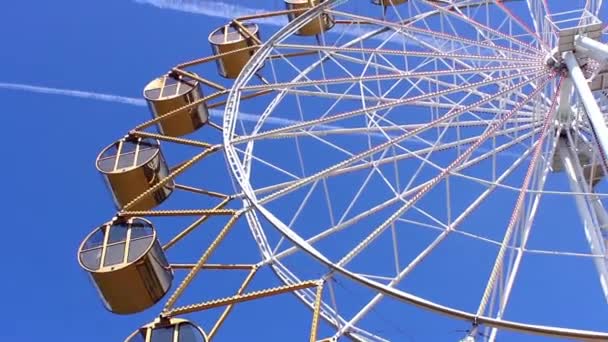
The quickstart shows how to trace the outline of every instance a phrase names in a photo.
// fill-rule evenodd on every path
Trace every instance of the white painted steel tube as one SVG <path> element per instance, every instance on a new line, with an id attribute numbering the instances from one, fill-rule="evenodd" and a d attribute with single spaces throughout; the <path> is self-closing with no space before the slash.
<path id="1" fill-rule="evenodd" d="M 582 102 L 599 146 L 600 146 L 604 161 L 608 160 L 608 127 L 607 127 L 601 111 L 592 93 L 576 59 L 573 53 L 569 51 L 565 53 L 564 58 L 568 68 L 569 74 Z"/>
<path id="2" fill-rule="evenodd" d="M 597 255 L 605 255 L 605 242 L 602 237 L 601 228 L 595 225 L 594 217 L 601 221 L 602 214 L 605 214 L 603 207 L 591 205 L 589 195 L 581 195 L 589 190 L 585 183 L 585 178 L 580 168 L 575 165 L 576 161 L 576 157 L 574 151 L 567 145 L 565 141 L 560 141 L 558 149 L 565 170 L 567 174 L 570 187 L 572 191 L 579 194 L 574 196 L 577 208 L 585 230 L 586 237 L 590 246 L 591 253 Z M 608 265 L 605 258 L 593 258 L 600 280 L 601 286 L 605 297 L 608 302 Z"/>
<path id="3" fill-rule="evenodd" d="M 575 41 L 575 45 L 577 48 L 581 48 L 585 50 L 592 57 L 596 59 L 603 60 L 608 60 L 608 45 L 604 44 L 600 42 L 585 36 L 577 36 Z"/>

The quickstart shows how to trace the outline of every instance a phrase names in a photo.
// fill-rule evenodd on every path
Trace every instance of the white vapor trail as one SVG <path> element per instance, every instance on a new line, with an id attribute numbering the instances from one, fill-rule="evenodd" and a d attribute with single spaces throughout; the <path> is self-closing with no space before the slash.
<path id="1" fill-rule="evenodd" d="M 142 107 L 146 107 L 147 103 L 144 99 L 108 94 L 78 90 L 59 88 L 32 85 L 28 84 L 0 82 L 0 89 L 29 92 L 43 94 L 64 96 L 94 100 L 128 105 Z M 271 125 L 286 126 L 301 123 L 300 121 L 283 118 L 271 117 L 267 117 L 264 122 Z M 240 112 L 238 112 L 238 118 L 244 121 L 253 122 L 258 122 L 260 115 Z M 343 127 L 330 125 L 318 125 L 317 128 L 327 130 L 345 129 Z M 224 113 L 220 110 L 212 109 L 209 111 L 211 116 L 221 118 Z M 498 154 L 502 156 L 518 157 L 519 155 L 508 152 L 502 152 Z M 383 139 L 387 137 L 379 133 L 373 133 L 369 135 Z M 420 141 L 408 139 L 408 143 L 421 144 Z M 355 135 L 363 135 L 368 137 L 367 133 L 355 133 Z M 481 148 L 477 151 L 483 152 L 485 149 Z"/>
<path id="2" fill-rule="evenodd" d="M 44 94 L 66 96 L 89 99 L 117 103 L 126 104 L 136 106 L 146 106 L 146 101 L 143 99 L 106 94 L 68 89 L 55 88 L 16 83 L 8 83 L 0 82 L 0 89 L 4 89 L 21 91 Z"/>
<path id="3" fill-rule="evenodd" d="M 182 12 L 232 20 L 236 17 L 246 16 L 268 12 L 268 9 L 254 8 L 231 4 L 224 3 L 218 0 L 132 0 L 136 3 L 144 5 L 148 5 L 162 9 L 167 9 Z M 400 36 L 392 36 L 391 32 L 385 32 L 373 36 L 372 40 L 384 41 L 401 44 L 404 42 L 404 38 Z M 289 23 L 283 15 L 279 17 L 274 17 L 255 19 L 260 23 L 281 27 Z M 343 32 L 346 36 L 357 37 L 371 32 L 372 30 L 354 26 Z M 417 40 L 423 41 L 432 45 L 443 44 L 445 41 L 436 37 L 432 38 L 421 35 L 409 34 L 415 36 Z M 405 39 L 405 44 L 419 46 L 419 43 L 410 39 Z M 451 42 L 453 46 L 456 43 Z"/>
<path id="4" fill-rule="evenodd" d="M 78 90 L 48 87 L 17 83 L 10 83 L 0 82 L 0 89 L 12 90 L 43 94 L 64 96 L 88 99 L 100 101 L 116 103 L 142 107 L 147 107 L 147 102 L 143 99 L 116 95 Z M 269 117 L 265 119 L 265 123 L 276 125 L 283 125 L 285 126 L 300 123 L 299 121 L 283 118 Z M 260 116 L 255 114 L 239 112 L 238 117 L 244 121 L 255 122 L 259 120 Z M 216 117 L 223 117 L 223 111 L 214 109 L 210 109 L 210 115 Z M 343 127 L 327 125 L 319 125 L 318 128 L 327 129 L 339 129 Z"/>
<path id="5" fill-rule="evenodd" d="M 227 19 L 233 19 L 236 17 L 263 13 L 269 10 L 250 8 L 238 5 L 223 3 L 219 1 L 209 0 L 202 1 L 198 0 L 133 0 L 137 3 L 152 6 L 163 9 L 169 9 L 177 11 Z M 284 26 L 287 22 L 286 18 L 282 17 L 274 17 L 259 19 L 260 22 L 276 26 Z"/>

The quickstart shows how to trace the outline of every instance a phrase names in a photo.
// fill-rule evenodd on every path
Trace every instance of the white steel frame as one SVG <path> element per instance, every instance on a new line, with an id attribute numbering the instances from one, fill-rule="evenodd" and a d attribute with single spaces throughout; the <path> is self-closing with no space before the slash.
<path id="1" fill-rule="evenodd" d="M 330 270 L 377 291 L 377 295 L 349 321 L 338 316 L 334 305 L 323 303 L 320 314 L 338 329 L 335 338 L 347 333 L 353 339 L 384 340 L 355 326 L 385 295 L 438 313 L 473 322 L 472 337 L 481 324 L 489 329 L 488 340 L 494 341 L 500 329 L 586 340 L 607 340 L 608 333 L 522 323 L 502 319 L 523 254 L 532 225 L 551 165 L 552 153 L 557 153 L 563 165 L 591 247 L 591 254 L 597 266 L 605 293 L 608 299 L 608 268 L 604 257 L 606 250 L 601 230 L 608 222 L 608 216 L 599 199 L 585 182 L 578 158 L 561 135 L 565 134 L 572 142 L 572 126 L 554 126 L 561 121 L 549 114 L 556 112 L 576 120 L 570 106 L 572 86 L 576 90 L 589 124 L 579 121 L 581 136 L 590 129 L 604 158 L 608 153 L 608 133 L 600 107 L 590 89 L 573 52 L 566 52 L 563 57 L 570 78 L 557 86 L 551 71 L 539 61 L 552 52 L 545 45 L 531 46 L 463 15 L 463 9 L 487 2 L 461 0 L 449 10 L 433 0 L 425 3 L 434 9 L 409 21 L 424 20 L 430 13 L 456 17 L 470 25 L 490 43 L 472 41 L 443 33 L 342 12 L 334 9 L 345 0 L 329 0 L 306 12 L 274 35 L 260 48 L 235 82 L 226 104 L 223 129 L 225 149 L 230 168 L 241 189 L 245 207 L 256 209 L 247 211 L 248 222 L 265 258 L 282 280 L 288 284 L 298 282 L 298 277 L 280 263 L 281 259 L 299 250 L 304 251 Z M 485 240 L 500 247 L 487 285 L 476 312 L 467 312 L 433 302 L 396 288 L 397 284 L 450 234 L 465 234 L 456 230 L 461 221 L 496 189 L 507 186 L 501 182 L 528 158 L 531 159 L 522 185 L 516 189 L 519 196 L 502 241 Z M 413 187 L 395 189 L 396 197 L 348 220 L 342 216 L 329 230 L 305 240 L 266 208 L 265 204 L 305 185 L 324 186 L 326 177 L 364 168 L 375 168 L 384 163 L 394 163 L 404 158 L 416 158 L 432 164 L 428 157 L 434 150 L 458 148 L 458 158 L 440 171 L 436 177 Z M 468 166 L 492 157 L 497 152 L 535 137 L 539 136 L 509 168 L 493 176 L 486 190 L 465 210 L 448 224 L 437 223 L 442 233 L 406 267 L 397 267 L 398 274 L 387 283 L 353 272 L 346 267 L 353 258 L 386 230 L 392 229 L 407 210 L 418 210 L 416 202 L 440 182 L 459 173 Z M 324 134 L 355 134 L 360 133 L 376 134 L 388 140 L 359 154 L 350 154 L 345 161 L 306 177 L 264 188 L 254 189 L 249 182 L 254 142 L 262 139 L 309 136 L 322 140 Z M 286 94 L 313 94 L 341 100 L 349 96 L 322 90 L 325 85 L 358 82 L 361 90 L 362 109 L 307 121 L 263 132 L 260 124 L 271 115 L 274 109 Z M 383 68 L 387 65 L 351 58 L 346 53 L 383 54 L 452 59 L 454 63 L 481 77 L 477 82 L 469 82 L 461 69 L 437 71 L 399 71 L 392 68 L 395 74 L 317 80 L 309 80 L 306 74 L 329 59 L 361 63 L 366 68 Z M 384 28 L 368 32 L 340 46 L 288 44 L 282 42 L 321 11 L 377 24 Z M 496 113 L 497 119 L 489 120 L 476 117 L 489 126 L 483 134 L 443 145 L 422 140 L 426 147 L 398 156 L 384 156 L 369 162 L 368 158 L 391 147 L 406 149 L 399 144 L 425 130 L 476 124 L 459 118 L 461 113 L 478 111 Z M 330 260 L 312 245 L 332 233 L 346 228 L 352 223 L 396 203 L 402 206 L 339 261 Z M 291 81 L 262 85 L 248 85 L 259 67 L 279 48 L 296 50 L 315 51 L 323 55 L 316 64 L 299 71 L 299 75 Z M 426 124 L 381 126 L 378 122 L 391 123 L 388 119 L 371 116 L 368 130 L 332 126 L 336 121 L 405 104 L 415 104 L 432 108 L 452 108 L 448 113 Z M 416 78 L 444 86 L 434 77 L 449 75 L 462 81 L 462 86 L 434 90 L 417 96 L 394 98 L 374 93 L 362 83 L 390 79 L 407 80 L 415 90 L 419 84 L 406 78 Z M 235 136 L 242 92 L 273 89 L 279 93 L 265 110 L 251 135 Z M 410 38 L 433 52 L 356 48 L 361 41 L 392 29 L 397 34 Z M 475 46 L 479 49 L 492 48 L 499 52 L 499 56 L 446 52 L 419 38 L 428 34 L 435 38 Z M 277 254 L 267 242 L 258 212 L 295 246 Z M 544 28 L 544 16 L 549 13 L 545 0 L 527 0 L 536 27 L 528 33 L 540 39 Z M 492 151 L 473 157 L 473 152 L 484 143 L 499 136 L 513 134 L 525 129 L 526 133 Z M 593 56 L 608 59 L 608 47 L 580 36 L 575 42 Z M 482 98 L 472 104 L 452 102 L 448 94 L 465 90 Z M 514 63 L 503 67 L 488 68 L 476 66 L 475 62 L 485 60 Z M 312 306 L 315 300 L 313 291 L 297 291 L 299 298 Z M 501 84 L 501 90 L 490 95 L 479 90 L 484 85 Z M 602 1 L 589 0 L 586 9 L 598 14 Z M 506 40 L 517 47 L 507 48 L 491 43 L 492 39 Z M 316 133 L 309 128 L 320 125 L 331 129 Z M 550 98 L 544 92 L 546 85 L 556 91 Z M 516 76 L 498 71 L 520 69 Z M 519 125 L 508 129 L 502 128 L 507 121 Z M 492 101 L 503 98 L 504 107 L 495 105 Z M 543 107 L 548 114 L 539 118 L 537 113 Z M 520 21 L 505 10 L 512 22 Z M 298 90 L 304 86 L 313 87 L 313 91 Z M 533 88 L 528 92 L 520 91 L 525 85 Z M 374 101 L 380 104 L 368 106 L 365 101 Z M 513 245 L 514 235 L 519 237 L 517 244 Z M 526 61 L 535 55 L 543 58 Z M 497 289 L 501 280 L 501 294 Z M 516 78 L 525 80 L 516 84 Z M 504 4 L 497 3 L 504 10 Z"/>

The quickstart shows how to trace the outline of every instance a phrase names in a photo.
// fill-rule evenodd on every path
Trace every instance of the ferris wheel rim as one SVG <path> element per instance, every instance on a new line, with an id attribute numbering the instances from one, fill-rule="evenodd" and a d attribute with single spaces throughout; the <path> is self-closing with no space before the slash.
<path id="1" fill-rule="evenodd" d="M 314 247 L 304 240 L 258 201 L 256 194 L 249 183 L 243 175 L 245 171 L 242 164 L 238 162 L 237 153 L 232 143 L 235 130 L 235 123 L 238 117 L 238 108 L 240 104 L 240 88 L 253 77 L 257 69 L 269 54 L 274 43 L 286 37 L 296 31 L 300 26 L 325 9 L 341 4 L 347 0 L 327 0 L 287 24 L 261 45 L 247 65 L 236 79 L 228 95 L 224 117 L 223 126 L 224 149 L 232 175 L 236 180 L 250 206 L 244 209 L 260 212 L 282 236 L 288 239 L 298 248 L 332 271 L 344 276 L 380 293 L 401 301 L 451 317 L 472 322 L 476 325 L 482 324 L 495 328 L 500 328 L 515 331 L 558 337 L 597 340 L 608 339 L 608 332 L 596 331 L 584 329 L 573 329 L 550 325 L 529 324 L 517 321 L 476 314 L 422 298 L 409 292 L 394 288 L 364 277 L 347 269 L 328 259 Z M 258 224 L 249 228 L 263 232 L 263 228 Z M 276 263 L 281 264 L 280 260 L 272 260 L 273 270 Z"/>

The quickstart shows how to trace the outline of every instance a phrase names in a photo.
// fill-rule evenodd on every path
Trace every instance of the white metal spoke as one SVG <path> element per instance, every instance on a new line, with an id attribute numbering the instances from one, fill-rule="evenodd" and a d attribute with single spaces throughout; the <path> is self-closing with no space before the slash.
<path id="1" fill-rule="evenodd" d="M 292 184 L 284 188 L 273 194 L 267 196 L 261 200 L 262 203 L 270 201 L 297 188 L 298 187 L 316 179 L 323 177 L 347 166 L 377 152 L 385 149 L 393 144 L 404 140 L 424 130 L 432 127 L 436 123 L 444 121 L 449 118 L 460 114 L 463 110 L 457 110 L 421 127 L 420 129 L 416 129 L 396 138 L 392 139 L 387 142 L 377 146 L 372 149 L 355 156 L 347 160 L 299 181 Z"/>
<path id="2" fill-rule="evenodd" d="M 530 147 L 506 170 L 500 175 L 495 184 L 491 186 L 487 189 L 478 197 L 456 218 L 452 224 L 445 228 L 439 228 L 441 232 L 421 253 L 404 268 L 391 281 L 388 285 L 392 287 L 396 286 L 419 264 L 452 232 L 456 232 L 459 225 L 485 200 L 496 190 L 498 184 L 500 183 L 510 175 L 517 169 L 532 151 L 534 147 Z M 384 296 L 383 294 L 378 294 L 369 302 L 344 326 L 334 335 L 338 337 L 346 331 L 347 331 L 349 326 L 356 324 L 367 312 L 381 301 Z"/>
<path id="3" fill-rule="evenodd" d="M 586 182 L 583 170 L 580 165 L 580 160 L 574 147 L 576 143 L 568 131 L 567 139 L 560 141 L 562 149 L 560 149 L 561 155 L 568 177 L 573 192 L 583 192 L 588 194 L 575 196 L 576 205 L 583 225 L 584 232 L 589 244 L 590 252 L 593 254 L 606 255 L 606 243 L 603 236 L 605 235 L 604 231 L 608 222 L 608 218 L 605 210 L 601 202 L 593 193 L 591 186 Z M 599 277 L 602 290 L 607 301 L 608 301 L 608 264 L 605 258 L 595 258 L 594 260 Z"/>
<path id="4" fill-rule="evenodd" d="M 534 32 L 526 23 L 522 21 L 522 19 L 515 14 L 506 6 L 502 2 L 496 1 L 495 4 L 507 15 L 523 29 L 535 38 L 538 43 L 548 50 L 548 47 L 541 37 L 542 30 L 536 27 L 539 25 L 533 20 L 535 28 Z M 530 4 L 530 0 L 528 0 L 528 4 Z M 531 0 L 537 2 L 539 0 Z M 543 1 L 545 0 L 540 0 Z"/>
<path id="5" fill-rule="evenodd" d="M 531 52 L 536 53 L 540 53 L 540 50 L 526 43 L 516 39 L 508 35 L 498 31 L 490 27 L 486 26 L 467 17 L 456 13 L 427 0 L 427 4 L 443 13 L 443 14 L 452 16 L 465 22 L 476 28 L 493 34 L 511 42 Z"/>
<path id="6" fill-rule="evenodd" d="M 543 194 L 542 191 L 548 175 L 550 171 L 550 163 L 546 162 L 545 165 L 539 165 L 542 173 L 534 187 L 537 192 L 534 194 L 532 207 L 526 218 L 522 222 L 523 226 L 522 235 L 518 244 L 512 246 L 514 255 L 510 268 L 510 272 L 508 272 L 502 296 L 499 300 L 498 307 L 495 317 L 501 319 L 504 314 L 509 301 L 510 297 L 526 248 L 532 226 Z M 551 150 L 548 157 L 550 161 L 556 150 L 559 139 L 554 136 L 554 140 L 551 144 Z M 498 329 L 494 328 L 490 330 L 489 341 L 494 342 L 498 333 Z M 539 144 L 542 142 L 539 140 Z"/>
<path id="7" fill-rule="evenodd" d="M 346 264 L 380 235 L 386 228 L 392 222 L 408 210 L 421 198 L 436 185 L 455 168 L 462 163 L 506 121 L 520 109 L 516 106 L 511 113 L 503 117 L 501 123 L 494 125 L 485 132 L 480 139 L 479 139 L 439 174 L 430 181 L 429 184 L 416 193 L 405 205 L 400 208 L 388 219 L 378 227 L 338 262 L 338 265 L 343 266 Z M 540 88 L 530 94 L 525 102 L 532 100 L 540 91 Z M 548 80 L 543 83 L 546 84 Z"/>
<path id="8" fill-rule="evenodd" d="M 553 102 L 552 107 L 548 110 L 543 128 L 527 172 L 525 177 L 511 217 L 508 226 L 506 227 L 504 237 L 484 292 L 477 311 L 477 315 L 482 315 L 484 312 L 492 291 L 493 291 L 497 278 L 502 271 L 503 264 L 506 251 L 517 224 L 523 220 L 521 216 L 525 198 L 538 162 L 541 157 L 543 142 L 548 132 L 553 119 L 557 101 L 557 95 Z"/>
<path id="9" fill-rule="evenodd" d="M 605 338 L 607 333 L 510 321 L 511 307 L 521 302 L 517 284 L 529 278 L 523 257 L 532 254 L 561 258 L 582 258 L 600 264 L 604 250 L 586 244 L 561 249 L 536 245 L 535 235 L 529 238 L 533 223 L 542 222 L 539 205 L 549 194 L 558 199 L 580 198 L 578 205 L 590 213 L 582 221 L 587 230 L 600 227 L 602 202 L 608 198 L 604 182 L 580 176 L 599 160 L 602 112 L 608 105 L 604 91 L 589 92 L 600 84 L 597 59 L 602 59 L 597 17 L 589 27 L 581 20 L 573 37 L 576 49 L 569 53 L 569 32 L 555 25 L 545 0 L 509 1 L 462 0 L 409 0 L 396 4 L 327 0 L 302 13 L 252 49 L 249 61 L 227 95 L 223 134 L 226 156 L 239 191 L 234 197 L 244 202 L 243 210 L 261 214 L 265 220 L 249 219 L 248 223 L 266 261 L 286 285 L 317 274 L 328 284 L 322 297 L 321 314 L 335 329 L 334 339 L 343 337 L 365 341 L 394 340 L 400 326 L 383 322 L 395 331 L 377 336 L 371 317 L 388 307 L 380 303 L 385 296 L 472 323 L 468 338 L 482 337 L 493 342 L 505 329 L 570 338 Z M 462 241 L 480 247 L 480 253 L 499 252 L 481 260 L 467 260 L 466 252 L 456 256 L 471 264 L 460 271 L 473 272 L 474 263 L 492 268 L 490 277 L 481 279 L 482 299 L 473 287 L 463 290 L 457 302 L 431 289 L 420 290 L 419 284 L 429 273 L 422 270 L 443 258 L 458 262 L 448 245 Z M 573 155 L 569 167 L 552 154 L 564 136 L 573 136 L 577 144 L 594 151 L 589 156 Z M 486 229 L 487 209 L 505 197 L 518 198 L 513 209 Z M 577 93 L 558 90 L 559 77 L 579 67 Z M 318 19 L 333 21 L 314 35 L 303 34 L 295 25 Z M 298 291 L 296 296 L 313 309 L 319 294 L 310 289 Z M 559 180 L 572 173 L 576 170 L 579 189 Z M 586 0 L 586 9 L 595 13 L 602 4 L 601 0 Z M 353 289 L 359 293 L 348 305 L 341 305 Z M 602 165 L 602 181 L 608 165 Z M 591 123 L 586 119 L 591 107 Z"/>
<path id="10" fill-rule="evenodd" d="M 259 85 L 254 85 L 243 87 L 242 90 L 251 91 L 256 91 L 272 89 L 287 89 L 295 87 L 302 87 L 316 85 L 324 85 L 345 83 L 358 82 L 399 79 L 404 78 L 419 78 L 463 74 L 473 74 L 492 71 L 519 71 L 527 69 L 537 69 L 537 65 L 533 64 L 508 64 L 510 65 L 476 68 L 451 69 L 427 71 L 413 72 L 406 72 L 395 74 L 384 74 L 368 76 L 352 77 L 346 77 L 331 79 L 326 79 L 292 82 L 274 83 Z"/>
<path id="11" fill-rule="evenodd" d="M 278 134 L 273 137 L 278 138 L 285 138 L 306 136 L 351 135 L 366 135 L 368 134 L 372 136 L 384 137 L 386 136 L 379 133 L 383 132 L 388 133 L 394 131 L 405 131 L 415 129 L 422 126 L 422 124 L 406 124 L 402 125 L 393 125 L 353 128 L 325 127 L 321 130 L 312 130 L 300 131 Z M 499 119 L 492 119 L 494 120 L 458 121 L 459 122 L 444 123 L 436 125 L 437 128 L 461 128 L 482 126 L 486 126 Z M 534 119 L 522 118 L 512 120 L 509 122 L 522 124 L 521 128 L 515 127 L 510 129 L 511 132 L 519 129 L 524 130 L 530 127 L 529 124 L 535 124 Z M 503 113 L 495 112 L 495 114 L 506 114 L 507 110 Z M 473 113 L 477 109 L 471 109 Z M 483 112 L 487 112 L 484 108 Z M 442 144 L 437 148 L 441 148 Z"/>
<path id="12" fill-rule="evenodd" d="M 454 87 L 456 85 L 449 83 L 436 79 L 422 78 L 417 81 L 425 81 L 435 83 L 440 86 L 450 87 Z M 333 95 L 330 93 L 321 93 L 309 91 L 291 89 L 286 91 L 296 93 L 298 92 L 312 94 L 319 96 L 326 97 L 330 97 Z M 346 55 L 338 53 L 335 53 L 334 56 L 339 59 L 343 59 L 352 62 L 358 63 L 360 60 L 356 58 Z M 400 70 L 397 70 L 393 67 L 371 63 L 376 67 L 391 72 L 396 72 L 404 74 L 404 72 Z M 466 90 L 471 93 L 480 96 L 485 96 L 489 94 L 484 93 L 474 88 Z M 380 97 L 380 101 L 395 100 L 385 96 L 381 98 Z M 468 84 L 469 82 L 460 75 L 457 76 L 462 79 L 463 83 Z M 353 95 L 344 95 L 343 98 L 347 98 L 351 97 L 354 99 L 358 99 Z M 507 99 L 506 102 L 511 104 L 515 104 L 517 102 Z M 406 78 L 405 80 L 412 84 L 412 86 L 417 85 Z M 485 78 L 490 78 L 485 74 L 483 74 Z M 527 76 L 523 75 L 522 77 L 524 78 Z"/>
<path id="13" fill-rule="evenodd" d="M 489 80 L 486 80 L 460 87 L 438 91 L 434 93 L 426 94 L 382 104 L 377 105 L 363 109 L 354 110 L 349 112 L 333 115 L 296 124 L 264 132 L 249 136 L 241 136 L 233 139 L 233 144 L 237 144 L 266 137 L 278 133 L 282 133 L 312 127 L 316 125 L 326 124 L 366 113 L 372 110 L 378 110 L 387 109 L 395 106 L 399 106 L 429 98 L 436 97 L 443 94 L 447 94 L 491 84 L 497 81 L 516 78 L 525 75 L 530 75 L 537 74 L 537 72 L 528 72 L 516 75 L 505 76 Z M 509 91 L 500 92 L 490 96 L 491 100 L 503 94 L 515 89 L 520 88 L 530 83 L 543 76 L 544 72 L 532 79 L 518 84 L 514 87 L 507 89 Z"/>
<path id="14" fill-rule="evenodd" d="M 328 177 L 355 172 L 366 168 L 370 168 L 374 166 L 380 166 L 384 164 L 398 162 L 409 158 L 413 158 L 420 154 L 429 152 L 433 147 L 426 147 L 424 148 L 389 157 L 385 157 L 359 164 L 338 169 L 328 175 Z M 497 146 L 491 151 L 486 152 L 481 156 L 474 159 L 471 161 L 477 161 L 492 157 L 530 137 L 538 129 L 532 129 L 539 126 L 538 122 L 529 125 L 516 127 L 503 130 L 496 133 L 495 136 L 507 135 L 515 133 L 521 130 L 526 132 L 510 142 L 501 146 Z M 460 146 L 473 143 L 479 136 L 472 137 L 440 145 L 435 148 L 438 150 L 442 150 L 456 148 Z M 294 180 L 260 188 L 256 190 L 256 194 L 263 194 L 284 188 L 294 184 L 298 180 Z M 512 186 L 507 189 L 515 189 Z M 456 176 L 459 173 L 455 172 Z"/>
<path id="15" fill-rule="evenodd" d="M 540 36 L 544 33 L 546 29 L 544 26 L 544 22 L 545 16 L 550 14 L 547 0 L 526 0 L 536 33 Z"/>
<path id="16" fill-rule="evenodd" d="M 375 49 L 365 48 L 352 48 L 328 46 L 289 44 L 284 43 L 277 46 L 282 48 L 298 50 L 313 51 L 343 52 L 354 53 L 376 53 L 384 55 L 389 55 L 415 57 L 437 58 L 446 59 L 455 59 L 483 61 L 519 63 L 534 64 L 538 65 L 541 60 L 532 60 L 526 61 L 513 57 L 506 57 L 482 55 L 443 53 L 413 50 L 402 51 L 404 50 Z"/>
<path id="17" fill-rule="evenodd" d="M 313 244 L 333 234 L 351 226 L 356 223 L 396 203 L 405 201 L 405 199 L 413 195 L 418 191 L 432 182 L 430 180 L 404 191 L 398 196 L 392 198 L 371 208 L 367 209 L 361 213 L 347 220 L 340 220 L 337 225 L 327 228 L 322 232 L 305 241 L 309 243 Z M 470 160 L 453 170 L 453 174 L 457 174 L 460 171 L 477 164 L 483 160 L 492 157 L 495 153 L 499 153 L 527 139 L 540 131 L 540 129 L 530 132 L 499 147 L 494 151 L 490 151 L 476 158 Z M 529 150 L 521 155 L 503 175 L 503 177 L 507 177 L 529 154 Z M 290 255 L 299 250 L 295 246 L 288 249 L 277 254 L 276 258 L 279 259 Z M 500 187 L 498 180 L 488 186 L 488 188 L 492 188 Z"/>

